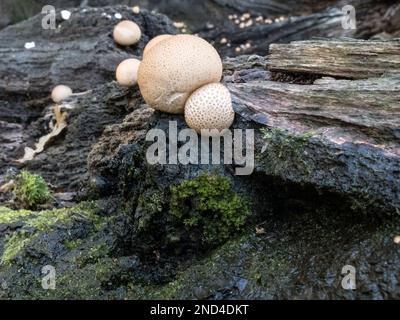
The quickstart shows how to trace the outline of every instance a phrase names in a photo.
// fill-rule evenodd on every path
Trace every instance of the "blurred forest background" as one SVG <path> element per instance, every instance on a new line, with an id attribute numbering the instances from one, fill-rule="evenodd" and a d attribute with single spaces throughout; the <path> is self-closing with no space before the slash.
<path id="1" fill-rule="evenodd" d="M 265 54 L 269 43 L 286 43 L 291 41 L 309 39 L 315 37 L 337 38 L 346 37 L 365 39 L 387 39 L 400 37 L 400 5 L 398 1 L 392 0 L 342 0 L 338 1 L 328 0 L 246 0 L 136 0 L 52 0 L 1 0 L 0 5 L 0 29 L 10 24 L 16 23 L 39 13 L 44 5 L 51 4 L 58 10 L 66 8 L 89 6 L 96 7 L 119 4 L 139 7 L 165 14 L 177 23 L 177 26 L 185 32 L 198 34 L 212 42 L 222 54 L 232 56 L 242 54 Z M 342 7 L 350 4 L 356 8 L 357 30 L 343 30 L 340 22 L 343 16 Z"/>

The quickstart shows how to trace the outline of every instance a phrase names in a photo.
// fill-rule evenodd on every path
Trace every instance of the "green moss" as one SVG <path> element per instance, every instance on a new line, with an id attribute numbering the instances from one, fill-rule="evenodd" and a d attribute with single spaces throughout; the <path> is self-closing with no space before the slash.
<path id="1" fill-rule="evenodd" d="M 32 214 L 32 211 L 26 210 L 13 210 L 6 207 L 0 207 L 0 224 L 8 224 L 13 223 L 23 218 Z"/>
<path id="2" fill-rule="evenodd" d="M 99 216 L 95 214 L 96 205 L 92 202 L 84 202 L 72 208 L 66 208 L 50 210 L 46 210 L 33 213 L 34 217 L 26 221 L 26 226 L 34 228 L 38 231 L 46 231 L 50 229 L 54 224 L 61 222 L 68 222 L 73 217 L 80 217 L 83 219 L 93 222 L 97 230 L 103 222 L 103 219 Z"/>
<path id="3" fill-rule="evenodd" d="M 3 265 L 10 264 L 11 262 L 30 240 L 30 236 L 25 232 L 16 232 L 6 237 L 5 241 L 6 243 L 3 253 L 0 260 L 0 264 Z"/>
<path id="4" fill-rule="evenodd" d="M 171 187 L 170 216 L 171 221 L 180 225 L 193 240 L 197 240 L 204 244 L 218 244 L 228 239 L 231 234 L 239 230 L 243 227 L 250 212 L 248 201 L 233 191 L 231 183 L 227 178 L 218 175 L 206 173 L 199 176 L 191 180 L 187 180 L 176 186 Z M 171 240 L 179 240 L 180 236 L 176 234 L 176 239 L 174 239 L 174 232 L 170 236 Z"/>
<path id="5" fill-rule="evenodd" d="M 128 292 L 129 297 L 133 299 L 203 299 L 211 296 L 223 288 L 220 287 L 221 280 L 224 283 L 228 282 L 223 280 L 225 276 L 232 280 L 234 271 L 242 278 L 247 279 L 249 288 L 259 288 L 261 285 L 266 291 L 273 290 L 274 286 L 280 286 L 290 279 L 292 267 L 285 254 L 275 250 L 257 251 L 258 239 L 251 235 L 243 235 L 227 242 L 213 252 L 199 263 L 192 265 L 188 268 L 180 271 L 174 280 L 163 285 L 133 285 Z M 195 288 L 200 290 L 196 292 Z"/>
<path id="6" fill-rule="evenodd" d="M 26 226 L 34 228 L 38 231 L 45 231 L 49 230 L 52 226 L 58 222 L 62 221 L 66 221 L 70 216 L 71 212 L 67 209 L 58 209 L 56 210 L 50 210 L 42 211 L 38 214 L 37 214 L 35 218 L 31 219 L 30 219 L 26 222 Z"/>
<path id="7" fill-rule="evenodd" d="M 138 208 L 143 211 L 144 214 L 140 217 L 138 225 L 138 230 L 146 230 L 149 226 L 154 218 L 154 215 L 162 213 L 164 202 L 164 195 L 162 191 L 153 191 L 149 193 L 144 193 L 139 196 L 138 203 Z"/>
<path id="8" fill-rule="evenodd" d="M 291 268 L 290 263 L 287 255 L 283 254 L 279 251 L 274 251 L 267 254 L 255 254 L 249 262 L 249 266 L 246 271 L 247 271 L 246 277 L 250 280 L 250 284 L 254 286 L 261 286 L 268 290 L 268 287 L 272 285 L 275 289 L 288 281 L 289 281 L 291 272 L 290 273 Z"/>
<path id="9" fill-rule="evenodd" d="M 30 173 L 26 171 L 22 171 L 15 177 L 15 185 L 13 191 L 16 201 L 22 208 L 27 209 L 31 209 L 36 207 L 37 205 L 45 203 L 50 200 L 51 197 L 49 189 L 44 179 L 39 175 Z"/>
<path id="10" fill-rule="evenodd" d="M 0 223 L 11 223 L 15 221 L 21 221 L 23 225 L 20 230 L 13 233 L 5 239 L 5 243 L 2 255 L 0 259 L 2 264 L 11 262 L 14 257 L 41 232 L 48 232 L 55 224 L 60 223 L 66 224 L 74 217 L 88 220 L 94 224 L 95 229 L 99 228 L 106 222 L 100 217 L 95 214 L 97 206 L 92 202 L 84 202 L 74 207 L 41 211 L 36 212 L 32 211 L 22 210 L 15 211 L 2 207 L 0 209 L 5 214 L 0 216 Z M 27 217 L 25 220 L 21 219 Z"/>
<path id="11" fill-rule="evenodd" d="M 100 243 L 102 244 L 96 244 L 87 251 L 84 256 L 80 257 L 77 262 L 81 267 L 84 266 L 89 263 L 94 263 L 96 262 L 103 257 L 107 256 L 109 254 L 110 248 L 104 243 Z"/>
<path id="12" fill-rule="evenodd" d="M 66 248 L 70 250 L 74 250 L 78 248 L 82 243 L 83 242 L 82 239 L 76 239 L 72 240 L 67 240 L 63 243 Z"/>
<path id="13" fill-rule="evenodd" d="M 290 168 L 292 168 L 299 172 L 303 172 L 305 175 L 309 175 L 312 171 L 313 167 L 311 162 L 307 159 L 305 149 L 308 141 L 315 134 L 312 132 L 307 132 L 301 135 L 293 135 L 285 131 L 277 129 L 266 129 L 261 129 L 262 136 L 266 143 L 266 149 L 263 153 L 263 157 L 262 161 L 269 172 L 277 175 L 288 170 Z"/>
<path id="14" fill-rule="evenodd" d="M 161 192 L 155 192 L 148 195 L 139 197 L 139 205 L 140 205 L 148 212 L 161 212 L 163 208 L 163 196 Z"/>

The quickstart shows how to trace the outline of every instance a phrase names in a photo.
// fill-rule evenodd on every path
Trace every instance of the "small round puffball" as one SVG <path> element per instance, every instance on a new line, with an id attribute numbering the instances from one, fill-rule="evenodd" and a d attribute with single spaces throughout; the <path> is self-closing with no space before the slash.
<path id="1" fill-rule="evenodd" d="M 52 100 L 56 103 L 58 103 L 72 95 L 72 90 L 70 87 L 63 85 L 59 85 L 54 88 L 53 89 L 51 95 Z"/>
<path id="2" fill-rule="evenodd" d="M 163 34 L 155 37 L 147 43 L 146 47 L 144 49 L 143 53 L 143 57 L 155 46 L 162 41 L 167 39 L 173 37 L 173 35 L 165 34 Z"/>
<path id="3" fill-rule="evenodd" d="M 128 87 L 133 86 L 137 84 L 137 75 L 140 63 L 140 61 L 136 59 L 126 59 L 119 64 L 116 70 L 116 78 L 118 83 L 122 86 L 126 86 Z"/>
<path id="4" fill-rule="evenodd" d="M 119 22 L 114 28 L 113 35 L 115 42 L 121 45 L 125 46 L 129 46 L 135 44 L 140 40 L 141 36 L 141 31 L 139 27 L 136 23 L 133 22 L 128 20 L 126 20 Z"/>
<path id="5" fill-rule="evenodd" d="M 184 114 L 186 122 L 190 128 L 194 129 L 197 133 L 201 134 L 201 129 L 210 129 L 208 130 L 216 129 L 220 131 L 227 129 L 231 126 L 234 120 L 234 111 L 232 105 L 231 96 L 229 90 L 223 85 L 219 83 L 213 83 L 204 86 L 196 90 L 187 100 L 185 106 Z"/>

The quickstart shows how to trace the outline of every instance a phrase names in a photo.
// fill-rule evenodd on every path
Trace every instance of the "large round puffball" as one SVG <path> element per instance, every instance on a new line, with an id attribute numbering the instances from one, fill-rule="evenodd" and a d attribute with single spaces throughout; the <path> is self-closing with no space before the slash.
<path id="1" fill-rule="evenodd" d="M 206 41 L 198 37 L 190 35 L 177 35 L 167 39 L 163 40 L 151 49 L 143 59 L 138 72 L 138 82 L 141 93 L 147 104 L 154 109 L 173 114 L 183 113 L 185 103 L 192 92 L 206 84 L 219 82 L 222 76 L 222 61 L 216 50 Z"/>
<path id="2" fill-rule="evenodd" d="M 73 93 L 71 88 L 65 85 L 59 85 L 55 87 L 54 87 L 52 91 L 51 96 L 52 100 L 56 103 L 58 103 L 72 95 L 72 93 Z"/>
<path id="3" fill-rule="evenodd" d="M 113 35 L 115 42 L 123 46 L 129 46 L 135 44 L 140 41 L 141 35 L 141 31 L 139 27 L 136 23 L 133 22 L 128 20 L 126 20 L 119 22 L 114 28 Z"/>
<path id="4" fill-rule="evenodd" d="M 122 86 L 130 87 L 136 85 L 137 83 L 137 76 L 138 70 L 140 63 L 140 61 L 136 59 L 126 59 L 119 64 L 116 70 L 116 78 L 118 83 Z"/>
<path id="5" fill-rule="evenodd" d="M 164 34 L 155 37 L 147 43 L 147 44 L 144 49 L 143 53 L 143 57 L 147 55 L 147 54 L 151 49 L 162 41 L 170 38 L 174 35 Z"/>
<path id="6" fill-rule="evenodd" d="M 223 85 L 219 83 L 213 83 L 204 86 L 195 91 L 188 99 L 185 106 L 185 110 L 184 114 L 187 125 L 200 134 L 202 129 L 210 129 L 208 130 L 216 129 L 220 131 L 227 129 L 231 126 L 234 120 L 234 111 L 232 105 L 231 96 L 229 90 Z"/>

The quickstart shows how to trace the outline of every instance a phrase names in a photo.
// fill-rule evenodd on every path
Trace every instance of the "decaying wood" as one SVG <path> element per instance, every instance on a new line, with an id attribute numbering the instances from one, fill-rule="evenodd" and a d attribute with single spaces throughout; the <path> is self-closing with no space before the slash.
<path id="1" fill-rule="evenodd" d="M 115 77 L 115 69 L 122 60 L 131 57 L 140 57 L 144 47 L 149 39 L 159 34 L 169 33 L 173 34 L 177 31 L 168 17 L 143 10 L 138 14 L 134 14 L 131 8 L 124 6 L 71 9 L 71 16 L 69 20 L 64 20 L 57 16 L 57 30 L 43 30 L 41 23 L 43 16 L 40 14 L 30 19 L 0 31 L 0 183 L 5 172 L 24 156 L 24 147 L 33 148 L 40 138 L 50 133 L 48 113 L 52 111 L 53 104 L 49 98 L 51 90 L 57 84 L 67 84 L 76 92 L 94 89 L 82 95 L 71 98 L 70 104 L 77 107 L 69 112 L 68 123 L 65 134 L 55 137 L 50 148 L 24 164 L 27 169 L 39 172 L 51 183 L 61 189 L 72 189 L 76 191 L 86 172 L 86 158 L 91 146 L 101 134 L 107 124 L 111 124 L 123 118 L 129 109 L 128 90 L 121 90 L 115 85 L 101 89 L 101 96 L 96 88 L 102 85 L 106 87 Z M 113 26 L 121 20 L 115 17 L 116 13 L 120 13 L 123 19 L 130 19 L 137 22 L 142 32 L 142 39 L 136 46 L 122 47 L 115 44 L 112 37 Z M 26 42 L 34 42 L 36 47 L 29 49 L 25 48 Z"/>
<path id="2" fill-rule="evenodd" d="M 257 155 L 259 155 L 257 166 L 258 170 L 293 182 L 310 184 L 360 199 L 365 199 L 365 206 L 376 201 L 393 212 L 400 209 L 400 103 L 400 71 L 392 70 L 391 74 L 386 76 L 359 80 L 339 80 L 332 78 L 317 79 L 313 84 L 303 85 L 269 81 L 259 74 L 254 74 L 254 79 L 241 77 L 239 73 L 236 77 L 229 76 L 225 78 L 233 97 L 235 111 L 248 119 L 260 122 L 265 131 L 259 135 Z M 315 59 L 314 70 L 323 70 L 327 67 L 324 59 Z M 334 52 L 335 42 L 325 42 L 325 46 L 334 45 L 328 50 Z M 255 61 L 256 66 L 263 64 L 257 59 L 251 56 L 249 61 Z M 241 73 L 246 75 L 246 71 L 237 66 Z M 394 46 L 398 42 L 392 42 L 385 45 Z M 290 61 L 288 71 L 293 72 Z M 366 54 L 367 60 L 370 54 L 367 50 Z M 348 61 L 354 57 L 347 56 Z M 275 52 L 275 62 L 278 57 Z M 343 64 L 349 63 L 344 59 Z"/>
<path id="3" fill-rule="evenodd" d="M 355 81 L 326 78 L 318 80 L 312 85 L 303 85 L 282 83 L 270 81 L 254 82 L 230 86 L 232 92 L 238 100 L 234 102 L 242 108 L 244 100 L 246 107 L 256 112 L 268 111 L 268 126 L 291 130 L 294 126 L 298 131 L 302 129 L 306 131 L 313 130 L 321 126 L 334 125 L 340 127 L 357 130 L 380 140 L 393 141 L 400 138 L 400 93 L 398 89 L 400 85 L 400 74 L 386 78 L 375 78 Z"/>
<path id="4" fill-rule="evenodd" d="M 131 8 L 124 6 L 98 8 L 71 9 L 71 16 L 69 20 L 64 20 L 59 16 L 56 30 L 42 28 L 42 14 L 37 15 L 33 18 L 12 26 L 0 32 L 0 96 L 14 94 L 40 96 L 46 96 L 52 87 L 61 83 L 70 86 L 75 92 L 87 90 L 114 79 L 116 66 L 123 60 L 132 57 L 141 57 L 145 45 L 150 39 L 159 34 L 166 33 L 175 34 L 176 30 L 165 16 L 150 13 L 144 10 L 139 14 L 134 14 Z M 116 45 L 112 37 L 113 26 L 121 20 L 114 17 L 117 12 L 122 18 L 134 21 L 142 27 L 142 36 L 140 41 L 137 45 L 129 47 L 123 47 Z M 35 42 L 35 47 L 28 49 L 24 48 L 27 42 Z"/>
<path id="5" fill-rule="evenodd" d="M 400 40 L 382 41 L 346 40 L 320 40 L 312 41 L 298 41 L 287 44 L 270 44 L 269 69 L 273 71 L 298 72 L 309 73 L 354 79 L 363 79 L 372 77 L 376 77 L 387 74 L 398 74 L 400 71 Z"/>
<path id="6" fill-rule="evenodd" d="M 255 56 L 225 59 L 224 81 L 231 91 L 236 112 L 240 115 L 234 127 L 239 128 L 244 126 L 263 130 L 256 130 L 256 171 L 292 182 L 311 185 L 351 197 L 361 202 L 368 199 L 391 211 L 400 208 L 399 190 L 400 172 L 399 122 L 400 116 L 398 41 L 355 41 L 313 41 L 271 46 L 271 58 Z M 54 34 L 34 30 L 34 25 L 41 20 L 37 17 L 0 32 L 0 55 L 7 63 L 0 65 L 0 71 L 4 76 L 0 81 L 0 96 L 8 97 L 0 102 L 0 114 L 1 152 L 0 175 L 18 159 L 23 156 L 23 147 L 32 146 L 42 136 L 50 131 L 44 116 L 52 105 L 48 99 L 28 101 L 29 96 L 46 96 L 53 85 L 61 83 L 69 84 L 76 90 L 94 89 L 68 101 L 73 107 L 68 114 L 68 125 L 64 135 L 59 136 L 53 144 L 24 165 L 27 169 L 41 174 L 60 190 L 78 191 L 88 173 L 87 157 L 108 126 L 121 123 L 128 113 L 138 109 L 143 102 L 137 89 L 125 90 L 111 82 L 117 61 L 131 55 L 138 56 L 152 33 L 165 33 L 172 28 L 163 18 L 142 12 L 140 18 L 144 26 L 144 38 L 136 48 L 120 48 L 112 41 L 109 19 L 103 15 L 118 12 L 128 15 L 133 14 L 120 7 L 97 10 L 90 9 L 89 21 L 83 21 L 86 13 L 78 12 Z M 304 85 L 272 81 L 268 68 L 290 74 L 294 72 L 310 73 L 314 76 L 324 75 L 337 76 L 351 79 L 341 80 L 326 77 Z M 97 148 L 90 158 L 97 163 L 102 163 L 104 149 Z M 129 134 L 126 140 L 106 137 L 117 151 L 120 143 L 129 143 Z M 23 47 L 26 41 L 36 41 L 37 46 L 29 51 Z M 68 28 L 68 23 L 77 24 L 81 27 Z M 24 29 L 24 36 L 15 36 Z M 130 128 L 129 121 L 121 128 Z M 368 67 L 369 73 L 362 73 Z M 249 120 L 244 125 L 243 118 Z M 107 164 L 113 164 L 113 158 Z"/>

